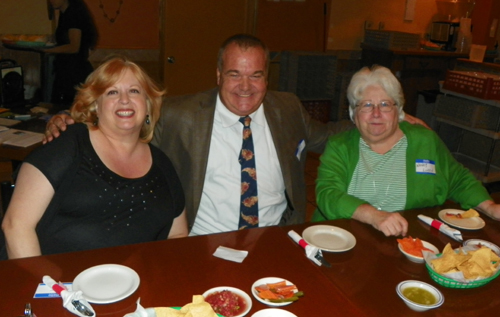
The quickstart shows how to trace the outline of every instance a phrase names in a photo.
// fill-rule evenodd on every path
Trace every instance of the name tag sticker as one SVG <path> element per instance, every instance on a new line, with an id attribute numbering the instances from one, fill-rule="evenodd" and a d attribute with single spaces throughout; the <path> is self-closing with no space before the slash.
<path id="1" fill-rule="evenodd" d="M 429 174 L 434 175 L 436 174 L 435 163 L 434 161 L 428 160 L 417 159 L 416 162 L 416 173 L 419 174 Z"/>

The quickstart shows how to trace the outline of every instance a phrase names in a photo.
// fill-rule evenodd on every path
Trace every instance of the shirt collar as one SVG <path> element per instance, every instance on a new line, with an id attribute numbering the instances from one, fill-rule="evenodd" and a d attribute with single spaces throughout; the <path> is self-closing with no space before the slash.
<path id="1" fill-rule="evenodd" d="M 239 122 L 240 116 L 237 115 L 228 110 L 226 106 L 225 107 L 220 98 L 220 94 L 217 94 L 216 107 L 216 111 L 219 115 L 223 127 L 228 127 L 233 125 L 237 123 L 240 124 Z M 259 108 L 254 112 L 249 115 L 252 120 L 252 124 L 257 124 L 263 126 L 265 125 L 264 105 L 262 103 Z"/>

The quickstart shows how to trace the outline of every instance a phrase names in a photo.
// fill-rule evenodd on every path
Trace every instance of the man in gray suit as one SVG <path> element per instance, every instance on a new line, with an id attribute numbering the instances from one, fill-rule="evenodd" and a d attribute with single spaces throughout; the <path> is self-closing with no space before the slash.
<path id="1" fill-rule="evenodd" d="M 228 39 L 220 48 L 217 72 L 218 88 L 193 95 L 167 98 L 156 128 L 153 142 L 169 156 L 177 170 L 185 191 L 189 223 L 192 228 L 191 234 L 202 234 L 238 229 L 239 200 L 241 184 L 237 151 L 241 148 L 242 125 L 238 121 L 239 117 L 249 115 L 252 119 L 252 133 L 256 147 L 255 152 L 257 167 L 259 214 L 259 226 L 304 223 L 306 206 L 306 191 L 304 172 L 307 151 L 322 152 L 329 134 L 339 132 L 338 124 L 333 123 L 329 126 L 311 119 L 298 98 L 291 93 L 267 91 L 267 82 L 269 54 L 265 45 L 255 37 L 247 35 L 237 35 Z"/>
<path id="2" fill-rule="evenodd" d="M 259 226 L 297 224 L 305 221 L 306 191 L 304 172 L 307 151 L 322 152 L 328 136 L 351 127 L 350 123 L 330 123 L 326 125 L 310 118 L 298 98 L 291 93 L 267 91 L 267 80 L 269 61 L 269 52 L 265 44 L 253 36 L 241 34 L 230 37 L 224 42 L 219 52 L 217 71 L 218 88 L 192 95 L 166 98 L 162 110 L 161 117 L 155 129 L 153 143 L 166 153 L 173 163 L 180 178 L 185 192 L 190 234 L 195 235 L 237 230 L 240 215 L 241 169 L 238 159 L 242 144 L 242 125 L 238 121 L 240 117 L 250 116 L 255 152 L 258 187 Z M 48 124 L 49 132 L 56 137 L 59 133 L 55 125 L 62 129 L 71 121 L 64 117 L 56 117 Z"/>

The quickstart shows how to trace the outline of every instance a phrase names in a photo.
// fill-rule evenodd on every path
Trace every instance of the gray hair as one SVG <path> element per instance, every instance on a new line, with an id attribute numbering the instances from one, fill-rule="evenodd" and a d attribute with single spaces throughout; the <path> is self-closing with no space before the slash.
<path id="1" fill-rule="evenodd" d="M 364 90 L 370 86 L 378 86 L 385 90 L 385 91 L 390 98 L 394 100 L 399 116 L 399 121 L 404 120 L 404 115 L 403 108 L 405 100 L 401 85 L 397 79 L 388 68 L 374 64 L 371 68 L 365 67 L 354 74 L 347 89 L 347 96 L 349 103 L 349 112 L 350 118 L 354 123 L 354 115 L 357 105 L 362 101 Z"/>

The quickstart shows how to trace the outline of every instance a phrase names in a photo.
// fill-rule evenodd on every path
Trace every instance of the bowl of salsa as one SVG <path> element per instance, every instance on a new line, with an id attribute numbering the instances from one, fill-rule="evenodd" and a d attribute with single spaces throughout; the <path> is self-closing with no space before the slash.
<path id="1" fill-rule="evenodd" d="M 252 301 L 249 295 L 243 291 L 237 288 L 226 286 L 220 286 L 207 290 L 203 295 L 206 302 L 210 304 L 215 312 L 226 317 L 242 317 L 247 315 L 252 306 Z"/>

